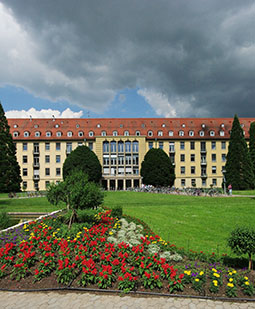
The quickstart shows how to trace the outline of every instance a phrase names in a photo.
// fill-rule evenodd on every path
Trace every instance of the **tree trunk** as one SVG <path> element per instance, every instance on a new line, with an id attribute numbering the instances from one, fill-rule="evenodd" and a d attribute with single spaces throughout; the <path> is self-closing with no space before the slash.
<path id="1" fill-rule="evenodd" d="M 249 265 L 248 269 L 251 270 L 252 268 L 252 254 L 249 254 Z"/>

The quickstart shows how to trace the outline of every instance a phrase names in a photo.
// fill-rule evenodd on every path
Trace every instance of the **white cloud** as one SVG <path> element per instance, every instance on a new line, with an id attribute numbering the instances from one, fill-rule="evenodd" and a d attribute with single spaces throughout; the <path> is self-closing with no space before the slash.
<path id="1" fill-rule="evenodd" d="M 7 118 L 29 118 L 30 116 L 33 118 L 50 118 L 54 115 L 55 118 L 80 118 L 82 117 L 83 113 L 82 111 L 78 112 L 74 112 L 72 111 L 68 108 L 62 112 L 61 112 L 57 110 L 48 109 L 36 110 L 35 108 L 31 108 L 27 111 L 23 110 L 15 110 L 7 111 L 5 114 Z"/>

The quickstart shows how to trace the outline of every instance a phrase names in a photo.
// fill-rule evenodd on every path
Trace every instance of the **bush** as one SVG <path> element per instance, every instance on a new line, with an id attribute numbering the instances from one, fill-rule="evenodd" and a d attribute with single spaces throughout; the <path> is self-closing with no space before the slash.
<path id="1" fill-rule="evenodd" d="M 96 216 L 98 212 L 99 211 L 92 209 L 78 209 L 77 212 L 77 221 L 80 223 L 86 223 L 84 222 L 91 223 L 95 223 L 97 220 Z"/>
<path id="2" fill-rule="evenodd" d="M 249 269 L 251 269 L 252 265 L 252 255 L 255 254 L 255 230 L 254 228 L 246 227 L 238 227 L 232 231 L 230 236 L 228 239 L 228 244 L 235 254 L 239 255 L 244 254 L 248 254 L 249 258 Z"/>
<path id="3" fill-rule="evenodd" d="M 120 206 L 115 206 L 112 210 L 111 214 L 113 216 L 111 217 L 116 217 L 120 219 L 121 217 L 122 219 L 123 212 L 123 208 Z"/>
<path id="4" fill-rule="evenodd" d="M 9 215 L 7 213 L 2 211 L 1 213 L 0 211 L 0 227 L 1 231 L 3 229 L 9 228 L 7 227 L 11 226 L 11 221 Z"/>

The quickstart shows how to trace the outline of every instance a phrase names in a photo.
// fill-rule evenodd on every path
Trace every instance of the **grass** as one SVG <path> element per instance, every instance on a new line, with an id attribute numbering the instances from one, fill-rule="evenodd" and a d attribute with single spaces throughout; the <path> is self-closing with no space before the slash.
<path id="1" fill-rule="evenodd" d="M 221 253 L 230 253 L 230 249 L 227 247 L 226 240 L 230 233 L 236 225 L 254 225 L 255 211 L 255 198 L 240 197 L 230 198 L 219 198 L 170 195 L 129 192 L 107 192 L 105 199 L 105 206 L 112 207 L 118 205 L 122 206 L 124 213 L 141 219 L 149 225 L 155 233 L 159 234 L 164 239 L 174 244 L 178 247 L 199 251 Z"/>
<path id="2" fill-rule="evenodd" d="M 255 190 L 244 190 L 240 191 L 236 190 L 233 190 L 233 194 L 236 195 L 255 195 Z"/>

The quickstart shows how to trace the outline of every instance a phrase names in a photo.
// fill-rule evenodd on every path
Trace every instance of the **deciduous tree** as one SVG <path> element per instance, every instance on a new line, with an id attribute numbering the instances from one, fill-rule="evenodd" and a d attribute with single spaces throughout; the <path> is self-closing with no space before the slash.
<path id="1" fill-rule="evenodd" d="M 252 122 L 250 126 L 249 133 L 249 150 L 252 166 L 254 177 L 255 179 L 255 122 Z"/>

